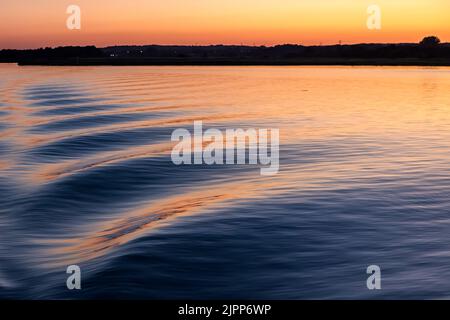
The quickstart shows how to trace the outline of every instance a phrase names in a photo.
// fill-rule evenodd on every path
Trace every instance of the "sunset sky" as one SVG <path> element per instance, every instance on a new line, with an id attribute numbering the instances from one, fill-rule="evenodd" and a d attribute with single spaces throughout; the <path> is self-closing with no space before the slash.
<path id="1" fill-rule="evenodd" d="M 288 43 L 315 44 L 354 43 L 365 42 L 417 42 L 426 35 L 438 35 L 443 41 L 450 42 L 450 0 L 163 0 L 32 0 L 0 0 L 0 48 L 32 48 L 44 46 L 71 45 L 93 45 L 102 46 L 121 44 L 228 44 L 268 45 Z M 66 9 L 71 3 L 81 6 L 82 20 L 82 30 L 67 30 L 66 25 L 67 16 Z M 370 4 L 378 4 L 382 11 L 382 30 L 368 30 L 366 23 L 368 17 L 367 9 Z"/>

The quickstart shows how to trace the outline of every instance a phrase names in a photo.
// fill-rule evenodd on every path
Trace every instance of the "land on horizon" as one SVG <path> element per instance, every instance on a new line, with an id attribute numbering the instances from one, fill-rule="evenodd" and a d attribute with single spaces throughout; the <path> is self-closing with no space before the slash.
<path id="1" fill-rule="evenodd" d="M 419 43 L 398 43 L 363 44 L 308 46 L 296 44 L 289 44 L 270 46 L 222 45 L 195 46 L 197 45 L 123 45 L 98 48 L 94 46 L 71 46 L 23 50 L 5 49 L 0 51 L 0 62 L 15 63 L 22 65 L 65 65 L 69 66 L 84 65 L 88 66 L 95 65 L 387 65 L 450 66 L 450 43 L 441 43 L 437 37 L 426 37 Z"/>

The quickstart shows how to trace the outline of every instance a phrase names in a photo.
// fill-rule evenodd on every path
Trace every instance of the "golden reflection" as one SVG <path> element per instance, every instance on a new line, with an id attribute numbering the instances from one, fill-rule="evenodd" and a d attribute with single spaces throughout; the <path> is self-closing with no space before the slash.
<path id="1" fill-rule="evenodd" d="M 57 248 L 49 249 L 49 254 L 56 259 L 50 264 L 60 265 L 70 263 L 79 263 L 102 256 L 111 250 L 128 242 L 156 228 L 163 226 L 180 217 L 192 215 L 222 204 L 227 201 L 242 199 L 256 194 L 255 184 L 238 182 L 239 183 L 227 183 L 213 188 L 209 187 L 170 197 L 166 199 L 153 202 L 148 205 L 126 213 L 116 218 L 103 222 L 96 226 L 89 232 L 79 238 L 58 240 L 48 240 L 40 241 L 41 244 L 51 244 Z M 272 182 L 265 185 L 260 184 L 259 188 L 272 186 Z"/>
<path id="2" fill-rule="evenodd" d="M 96 155 L 90 158 L 68 160 L 57 163 L 43 164 L 30 173 L 30 180 L 35 184 L 40 184 L 64 177 L 72 174 L 102 166 L 132 159 L 153 157 L 169 153 L 173 146 L 173 143 L 163 143 L 146 146 L 140 146 L 129 148 L 119 151 L 104 152 Z"/>
<path id="3" fill-rule="evenodd" d="M 1 119 L 7 126 L 0 133 L 0 143 L 10 144 L 13 151 L 1 153 L 0 170 L 26 182 L 24 186 L 33 191 L 45 184 L 60 183 L 59 179 L 102 166 L 145 157 L 168 156 L 173 145 L 170 141 L 133 147 L 126 145 L 117 151 L 100 152 L 67 160 L 64 148 L 49 162 L 36 156 L 36 162 L 23 164 L 23 160 L 33 148 L 57 142 L 67 138 L 144 128 L 167 127 L 191 127 L 194 121 L 201 120 L 205 126 L 216 125 L 232 128 L 250 127 L 257 128 L 280 128 L 281 162 L 279 175 L 268 178 L 259 177 L 259 170 L 254 170 L 254 175 L 238 173 L 205 184 L 197 189 L 155 200 L 137 208 L 102 217 L 94 217 L 100 222 L 93 224 L 87 223 L 67 230 L 69 235 L 64 239 L 57 239 L 58 234 L 50 235 L 41 244 L 50 244 L 50 249 L 39 252 L 54 265 L 66 265 L 72 262 L 77 263 L 106 255 L 112 250 L 155 229 L 174 221 L 179 217 L 197 214 L 248 198 L 257 199 L 295 190 L 299 194 L 313 190 L 332 188 L 347 188 L 349 179 L 356 188 L 363 179 L 379 178 L 381 182 L 402 179 L 401 173 L 410 170 L 422 170 L 424 175 L 433 171 L 426 162 L 435 161 L 444 168 L 448 167 L 450 144 L 450 68 L 340 67 L 181 67 L 101 68 L 101 72 L 92 72 L 92 68 L 16 68 L 14 72 L 8 71 L 9 66 L 0 68 L 2 93 L 0 110 L 8 111 Z M 106 104 L 125 103 L 123 108 L 91 112 L 80 115 L 37 117 L 36 112 L 51 109 L 47 106 L 33 106 L 23 95 L 24 90 L 35 84 L 56 82 L 79 83 L 103 93 L 95 95 Z M 52 133 L 32 131 L 36 126 L 86 116 L 162 111 L 171 109 L 176 110 L 164 118 L 102 125 L 86 129 L 67 128 L 65 132 Z M 404 167 L 407 162 L 414 162 L 415 166 Z M 135 103 L 150 103 L 143 106 L 132 105 Z M 69 107 L 84 107 L 75 103 Z M 156 101 L 161 103 L 154 106 L 149 104 Z M 21 170 L 10 170 L 19 165 Z M 65 108 L 61 105 L 52 108 Z"/>
<path id="4" fill-rule="evenodd" d="M 165 127 L 179 125 L 190 125 L 195 121 L 199 120 L 219 122 L 225 122 L 234 119 L 240 119 L 245 115 L 239 114 L 224 114 L 222 115 L 199 116 L 194 117 L 174 118 L 173 119 L 169 118 L 162 120 L 143 120 L 130 123 L 123 123 L 100 126 L 90 129 L 77 129 L 69 131 L 66 133 L 48 134 L 44 136 L 40 135 L 25 135 L 17 138 L 26 146 L 33 147 L 73 137 L 78 137 L 97 133 L 112 132 L 123 130 L 140 129 L 156 127 Z"/>

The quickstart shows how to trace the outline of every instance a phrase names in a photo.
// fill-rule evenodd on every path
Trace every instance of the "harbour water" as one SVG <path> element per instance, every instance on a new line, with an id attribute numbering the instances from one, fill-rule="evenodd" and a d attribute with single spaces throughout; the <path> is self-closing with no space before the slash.
<path id="1" fill-rule="evenodd" d="M 0 68 L 0 297 L 26 299 L 136 298 L 145 299 L 251 299 L 448 298 L 450 294 L 450 150 L 450 68 L 398 67 L 21 67 L 4 63 Z M 280 163 L 278 175 L 262 176 L 257 165 L 175 165 L 171 160 L 171 133 L 178 128 L 191 129 L 194 121 L 202 121 L 205 128 L 278 128 L 280 132 Z M 68 290 L 66 268 L 74 264 L 80 266 L 82 273 L 82 290 Z M 381 266 L 382 290 L 368 290 L 366 268 L 370 265 Z"/>

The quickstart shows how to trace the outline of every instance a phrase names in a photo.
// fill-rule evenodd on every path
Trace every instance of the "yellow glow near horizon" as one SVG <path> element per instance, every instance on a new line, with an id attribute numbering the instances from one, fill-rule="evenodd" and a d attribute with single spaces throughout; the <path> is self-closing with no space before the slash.
<path id="1" fill-rule="evenodd" d="M 450 1 L 446 0 L 251 0 L 169 0 L 162 1 L 148 0 L 99 0 L 95 1 L 81 0 L 35 0 L 31 3 L 24 0 L 2 0 L 0 15 L 0 48 L 20 48 L 65 45 L 84 45 L 93 44 L 100 46 L 123 44 L 244 44 L 269 45 L 287 43 L 320 44 L 371 42 L 416 42 L 426 35 L 436 35 L 444 41 L 450 41 Z M 67 18 L 66 9 L 69 4 L 78 4 L 82 11 L 82 29 L 78 31 L 68 30 L 65 23 Z M 367 8 L 370 4 L 378 4 L 382 11 L 382 30 L 368 30 L 366 26 Z"/>

